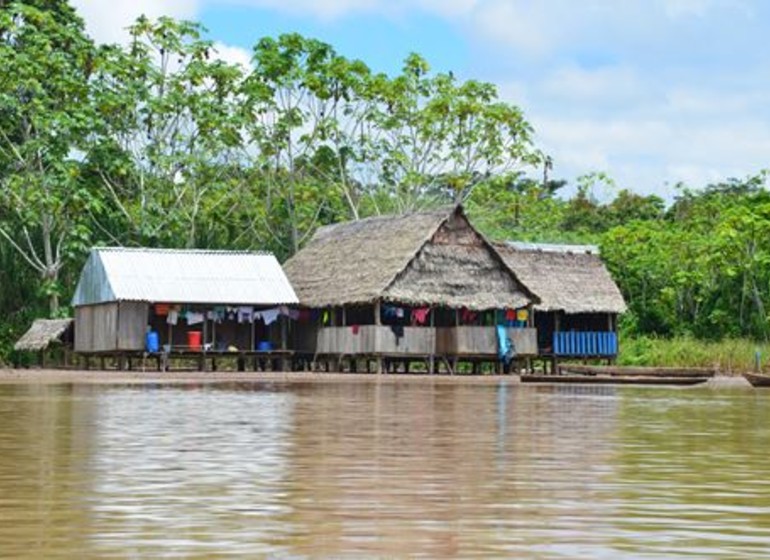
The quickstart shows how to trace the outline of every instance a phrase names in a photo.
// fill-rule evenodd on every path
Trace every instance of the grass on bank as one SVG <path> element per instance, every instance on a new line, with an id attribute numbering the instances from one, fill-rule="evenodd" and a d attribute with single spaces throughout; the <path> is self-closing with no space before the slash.
<path id="1" fill-rule="evenodd" d="M 737 374 L 743 371 L 753 371 L 755 367 L 755 353 L 760 352 L 760 364 L 762 371 L 770 372 L 770 344 L 757 342 L 745 339 L 727 339 L 720 341 L 707 341 L 686 337 L 668 339 L 642 336 L 621 338 L 618 364 L 630 366 L 714 367 L 722 374 Z"/>

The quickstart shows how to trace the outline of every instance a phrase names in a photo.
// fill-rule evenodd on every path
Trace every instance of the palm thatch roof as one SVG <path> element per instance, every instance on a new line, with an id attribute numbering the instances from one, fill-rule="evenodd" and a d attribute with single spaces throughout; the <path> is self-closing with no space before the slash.
<path id="1" fill-rule="evenodd" d="M 538 298 L 521 285 L 493 248 L 469 223 L 462 209 L 458 207 L 394 216 L 383 216 L 327 226 L 319 229 L 308 245 L 284 264 L 284 269 L 296 292 L 301 304 L 310 307 L 368 304 L 378 299 L 416 306 L 464 307 L 477 310 L 524 306 Z"/>
<path id="2" fill-rule="evenodd" d="M 583 313 L 623 313 L 626 309 L 626 304 L 620 291 L 604 264 L 596 252 L 586 251 L 584 247 L 576 247 L 574 252 L 567 247 L 560 246 L 558 250 L 548 246 L 525 248 L 517 247 L 507 243 L 494 245 L 507 264 L 524 284 L 541 298 L 541 302 L 535 306 L 535 310 L 548 311 L 563 311 L 570 314 Z"/>
<path id="3" fill-rule="evenodd" d="M 58 343 L 72 325 L 74 321 L 70 318 L 64 319 L 39 319 L 35 320 L 30 328 L 14 345 L 14 349 L 18 351 L 41 351 L 46 349 L 53 343 Z"/>

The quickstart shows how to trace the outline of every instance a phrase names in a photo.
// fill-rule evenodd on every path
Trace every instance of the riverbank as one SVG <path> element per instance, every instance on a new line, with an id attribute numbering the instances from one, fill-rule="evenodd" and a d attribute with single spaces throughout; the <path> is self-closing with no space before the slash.
<path id="1" fill-rule="evenodd" d="M 30 383 L 51 384 L 73 383 L 82 384 L 190 384 L 241 382 L 291 383 L 338 383 L 343 382 L 376 383 L 417 383 L 494 385 L 502 383 L 509 384 L 520 384 L 519 375 L 468 375 L 372 374 L 289 372 L 247 372 L 225 371 L 215 372 L 181 371 L 160 372 L 154 371 L 120 371 L 37 369 L 0 369 L 0 384 L 26 384 Z M 701 385 L 716 388 L 751 387 L 740 375 L 718 375 Z"/>
<path id="2" fill-rule="evenodd" d="M 518 383 L 519 379 L 517 375 L 454 375 L 389 374 L 341 373 L 282 372 L 248 372 L 226 371 L 211 372 L 189 371 L 176 371 L 160 372 L 156 371 L 74 370 L 44 369 L 0 369 L 0 383 L 147 383 L 175 383 L 266 382 L 291 383 L 302 382 L 324 383 L 345 382 L 422 382 L 464 384 L 497 384 L 501 382 Z"/>

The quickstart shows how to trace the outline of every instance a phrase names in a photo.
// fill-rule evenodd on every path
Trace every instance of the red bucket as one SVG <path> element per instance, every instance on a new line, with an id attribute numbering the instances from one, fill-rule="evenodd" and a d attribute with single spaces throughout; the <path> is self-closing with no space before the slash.
<path id="1" fill-rule="evenodd" d="M 200 350 L 202 346 L 202 331 L 188 331 L 187 336 L 188 345 L 191 350 Z"/>

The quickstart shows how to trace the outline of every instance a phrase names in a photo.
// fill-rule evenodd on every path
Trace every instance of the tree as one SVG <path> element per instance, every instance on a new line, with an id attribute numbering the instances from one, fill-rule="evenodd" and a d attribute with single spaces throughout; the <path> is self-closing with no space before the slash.
<path id="1" fill-rule="evenodd" d="M 67 257 L 86 243 L 89 235 L 87 216 L 98 203 L 93 194 L 82 181 L 79 158 L 85 139 L 94 126 L 95 116 L 89 93 L 89 86 L 98 54 L 93 44 L 85 35 L 82 21 L 70 13 L 41 10 L 26 4 L 15 3 L 3 6 L 0 12 L 0 58 L 3 62 L 3 74 L 0 80 L 0 198 L 0 237 L 13 247 L 21 258 L 39 274 L 48 297 L 50 315 L 57 315 L 59 308 L 59 273 Z"/>
<path id="2" fill-rule="evenodd" d="M 211 42 L 202 39 L 200 25 L 161 17 L 156 23 L 142 17 L 130 29 L 131 40 L 125 48 L 113 47 L 106 50 L 105 62 L 93 91 L 104 124 L 94 136 L 89 168 L 97 176 L 125 230 L 121 233 L 100 228 L 121 240 L 143 244 L 194 247 L 212 243 L 220 221 L 226 219 L 238 198 L 239 183 L 231 181 L 230 171 L 238 166 L 242 124 L 237 111 L 239 85 L 244 75 L 240 67 L 216 59 Z"/>
<path id="3" fill-rule="evenodd" d="M 402 73 L 390 81 L 381 75 L 374 83 L 374 93 L 377 103 L 373 118 L 377 131 L 372 137 L 378 152 L 372 161 L 380 166 L 379 183 L 386 188 L 399 211 L 414 209 L 434 198 L 462 202 L 469 197 L 476 186 L 497 176 L 510 174 L 522 167 L 539 163 L 543 156 L 532 147 L 532 129 L 518 107 L 498 100 L 497 89 L 492 84 L 475 81 L 459 82 L 452 73 L 431 75 L 426 61 L 414 53 L 406 59 Z"/>

